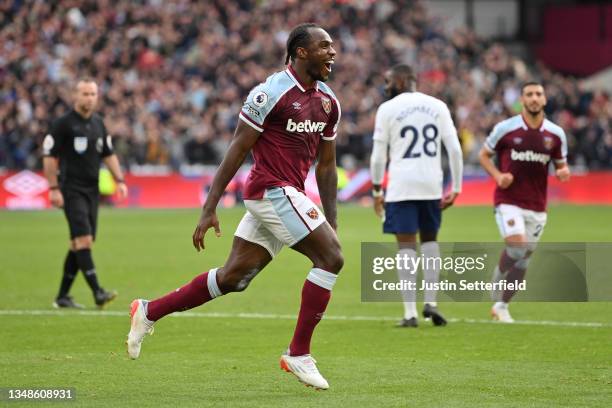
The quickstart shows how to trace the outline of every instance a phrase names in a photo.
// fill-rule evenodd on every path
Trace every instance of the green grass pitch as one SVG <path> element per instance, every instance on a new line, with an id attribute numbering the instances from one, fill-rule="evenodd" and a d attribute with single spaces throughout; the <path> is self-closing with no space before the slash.
<path id="1" fill-rule="evenodd" d="M 417 330 L 393 327 L 402 310 L 400 303 L 360 303 L 359 251 L 361 241 L 388 241 L 371 210 L 344 205 L 339 208 L 339 233 L 346 261 L 325 318 L 314 335 L 313 353 L 332 388 L 325 392 L 315 392 L 278 368 L 278 358 L 290 340 L 298 308 L 301 286 L 310 266 L 306 259 L 286 248 L 254 281 L 245 293 L 228 295 L 187 314 L 167 318 L 157 323 L 155 335 L 146 338 L 140 360 L 128 360 L 123 344 L 129 327 L 128 306 L 134 297 L 155 298 L 179 286 L 206 269 L 221 265 L 229 250 L 232 234 L 244 210 L 219 210 L 223 237 L 207 236 L 207 251 L 197 254 L 191 245 L 191 235 L 199 213 L 195 210 L 177 211 L 102 210 L 94 257 L 102 285 L 119 290 L 119 298 L 101 314 L 95 311 L 89 290 L 80 274 L 72 290 L 76 300 L 89 306 L 88 313 L 34 314 L 30 311 L 49 311 L 58 287 L 67 241 L 67 227 L 61 212 L 0 212 L 0 387 L 75 387 L 77 402 L 67 406 L 134 407 L 164 406 L 315 407 L 607 407 L 612 406 L 612 303 L 519 303 L 512 306 L 513 317 L 533 324 L 502 325 L 487 323 L 490 303 L 446 303 L 440 307 L 453 322 L 444 328 L 435 328 L 423 321 Z M 612 207 L 552 206 L 543 241 L 612 241 Z M 500 241 L 490 207 L 452 208 L 444 214 L 440 241 Z M 1 403 L 11 407 L 42 406 L 37 402 Z M 570 325 L 562 322 L 592 322 L 600 325 Z"/>

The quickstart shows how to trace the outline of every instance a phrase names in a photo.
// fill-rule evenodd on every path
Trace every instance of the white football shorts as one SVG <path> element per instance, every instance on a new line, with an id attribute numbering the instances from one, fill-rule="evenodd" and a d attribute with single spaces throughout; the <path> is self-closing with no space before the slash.
<path id="1" fill-rule="evenodd" d="M 525 235 L 528 242 L 538 242 L 540 239 L 547 221 L 547 212 L 537 212 L 519 207 L 514 205 L 504 204 L 499 204 L 495 210 L 495 217 L 500 233 L 503 238 L 514 235 Z"/>
<path id="2" fill-rule="evenodd" d="M 293 187 L 273 187 L 266 190 L 262 199 L 258 200 L 244 200 L 247 211 L 240 222 L 234 235 L 266 248 L 272 257 L 279 253 L 283 245 L 292 246 L 301 240 L 326 221 L 324 214 L 307 196 Z"/>

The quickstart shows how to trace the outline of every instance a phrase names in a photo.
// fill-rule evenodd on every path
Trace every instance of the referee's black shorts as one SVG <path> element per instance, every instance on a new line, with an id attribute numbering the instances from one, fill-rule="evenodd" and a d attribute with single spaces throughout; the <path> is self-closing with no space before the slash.
<path id="1" fill-rule="evenodd" d="M 98 190 L 87 191 L 71 189 L 62 189 L 64 200 L 64 212 L 69 224 L 70 236 L 71 240 L 77 237 L 91 235 L 95 238 L 96 234 L 99 196 Z"/>

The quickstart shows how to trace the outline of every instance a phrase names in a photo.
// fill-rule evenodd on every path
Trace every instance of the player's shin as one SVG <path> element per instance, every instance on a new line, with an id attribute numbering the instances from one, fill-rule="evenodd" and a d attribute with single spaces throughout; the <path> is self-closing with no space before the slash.
<path id="1" fill-rule="evenodd" d="M 500 261 L 499 259 L 498 267 L 502 277 L 513 267 L 517 260 L 521 258 L 523 254 L 522 254 L 521 250 L 510 246 L 507 246 L 504 250 L 500 256 Z"/>
<path id="2" fill-rule="evenodd" d="M 421 243 L 421 250 L 423 257 L 423 262 L 424 280 L 427 288 L 424 292 L 424 302 L 433 306 L 437 306 L 436 298 L 437 296 L 437 290 L 433 289 L 429 289 L 435 287 L 439 280 L 440 262 L 440 251 L 439 244 L 434 241 Z"/>
<path id="3" fill-rule="evenodd" d="M 331 291 L 337 279 L 337 275 L 318 268 L 313 268 L 309 273 L 303 287 L 302 292 L 301 305 L 294 335 L 289 348 L 289 356 L 298 356 L 310 354 L 310 345 L 312 336 L 315 328 L 322 318 L 331 297 Z"/>
<path id="4" fill-rule="evenodd" d="M 414 288 L 413 290 L 407 289 L 402 291 L 402 296 L 404 303 L 404 319 L 408 320 L 417 317 L 416 300 L 417 277 L 416 262 L 416 251 L 411 248 L 402 248 L 398 253 L 400 261 L 397 266 L 398 278 L 405 283 L 404 287 Z"/>
<path id="5" fill-rule="evenodd" d="M 512 283 L 516 282 L 520 283 L 524 280 L 529 260 L 530 253 L 526 255 L 514 264 L 514 265 L 508 272 L 505 279 L 509 282 Z M 516 289 L 506 289 L 503 293 L 502 298 L 503 303 L 509 303 L 512 298 L 516 293 Z"/>
<path id="6" fill-rule="evenodd" d="M 508 278 L 508 274 L 515 264 L 521 259 L 524 254 L 524 249 L 508 245 L 502 252 L 497 266 L 495 267 L 491 281 L 492 283 L 496 283 Z M 491 290 L 491 300 L 498 302 L 501 301 L 503 294 L 501 290 Z"/>
<path id="7" fill-rule="evenodd" d="M 146 316 L 151 321 L 156 321 L 165 316 L 174 312 L 178 312 L 191 309 L 201 305 L 219 296 L 223 295 L 218 286 L 217 279 L 217 268 L 197 276 L 189 283 L 171 292 L 160 298 L 154 300 L 147 303 L 147 311 Z"/>

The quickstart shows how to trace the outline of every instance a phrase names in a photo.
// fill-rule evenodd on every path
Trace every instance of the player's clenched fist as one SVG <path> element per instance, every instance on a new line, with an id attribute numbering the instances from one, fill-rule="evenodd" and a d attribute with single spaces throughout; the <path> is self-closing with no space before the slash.
<path id="1" fill-rule="evenodd" d="M 218 219 L 215 212 L 211 213 L 206 212 L 202 212 L 199 222 L 192 236 L 193 244 L 197 251 L 203 250 L 205 248 L 204 243 L 204 237 L 208 229 L 212 227 L 214 228 L 216 237 L 221 237 L 221 232 Z"/>
<path id="2" fill-rule="evenodd" d="M 502 173 L 496 178 L 496 182 L 498 186 L 502 189 L 506 189 L 507 188 L 512 184 L 514 180 L 514 176 L 510 173 Z"/>
<path id="3" fill-rule="evenodd" d="M 569 180 L 570 176 L 570 171 L 568 166 L 564 166 L 556 170 L 556 176 L 561 182 L 565 182 Z"/>

